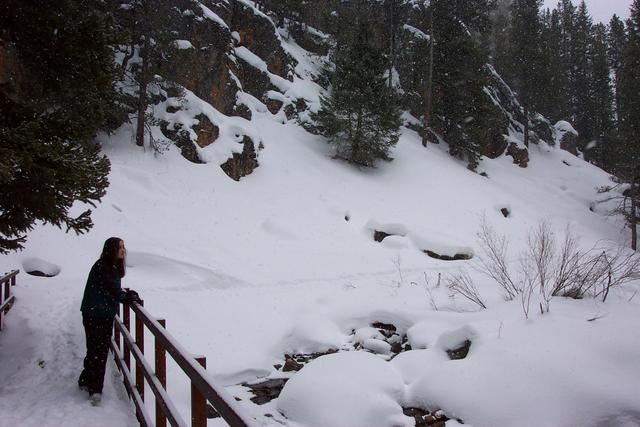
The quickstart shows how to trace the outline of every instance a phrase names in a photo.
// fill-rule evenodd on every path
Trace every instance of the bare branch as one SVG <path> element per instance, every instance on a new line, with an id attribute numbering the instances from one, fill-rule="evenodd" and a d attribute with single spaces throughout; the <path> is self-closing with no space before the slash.
<path id="1" fill-rule="evenodd" d="M 460 295 L 484 309 L 487 308 L 481 297 L 479 292 L 468 273 L 464 271 L 459 272 L 451 275 L 447 278 L 447 285 L 451 292 Z"/>
<path id="2" fill-rule="evenodd" d="M 512 279 L 509 272 L 507 260 L 508 242 L 505 236 L 498 236 L 491 226 L 487 224 L 486 218 L 482 218 L 481 229 L 477 235 L 482 247 L 482 253 L 478 258 L 481 264 L 480 271 L 499 284 L 504 292 L 504 296 L 506 300 L 512 300 L 518 293 L 518 288 Z"/>

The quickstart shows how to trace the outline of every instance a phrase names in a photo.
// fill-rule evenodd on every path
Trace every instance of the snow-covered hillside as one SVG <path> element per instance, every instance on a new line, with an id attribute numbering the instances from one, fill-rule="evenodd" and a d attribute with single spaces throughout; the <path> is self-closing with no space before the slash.
<path id="1" fill-rule="evenodd" d="M 560 236 L 569 223 L 585 248 L 603 240 L 624 241 L 623 223 L 599 208 L 597 188 L 611 184 L 607 174 L 564 151 L 542 145 L 531 148 L 531 165 L 523 170 L 504 157 L 480 163 L 488 178 L 468 170 L 448 154 L 442 144 L 423 147 L 417 134 L 405 129 L 391 161 L 371 170 L 360 170 L 334 159 L 327 144 L 296 126 L 264 112 L 255 114 L 252 125 L 263 141 L 259 168 L 238 183 L 228 178 L 216 163 L 190 164 L 174 149 L 159 157 L 134 147 L 128 127 L 102 142 L 112 164 L 109 193 L 94 212 L 95 228 L 86 236 L 73 236 L 51 227 L 39 227 L 30 234 L 26 251 L 3 258 L 3 270 L 34 265 L 61 270 L 56 277 L 46 278 L 20 274 L 15 292 L 19 301 L 7 319 L 7 329 L 0 334 L 0 413 L 0 426 L 135 425 L 115 378 L 107 383 L 104 407 L 90 409 L 74 386 L 84 349 L 79 306 L 87 274 L 107 236 L 123 237 L 128 249 L 128 271 L 123 284 L 139 291 L 149 312 L 167 319 L 168 328 L 190 351 L 208 356 L 208 369 L 261 425 L 345 427 L 414 425 L 401 408 L 443 409 L 447 416 L 475 426 L 574 426 L 637 425 L 640 421 L 640 366 L 639 298 L 632 298 L 637 287 L 617 288 L 606 302 L 555 298 L 547 315 L 534 309 L 526 321 L 518 301 L 504 302 L 494 283 L 470 269 L 489 308 L 481 311 L 460 297 L 451 297 L 443 281 L 447 274 L 471 265 L 475 260 L 443 261 L 426 256 L 424 249 L 443 255 L 480 253 L 476 237 L 482 218 L 510 239 L 513 263 L 525 248 L 528 230 L 546 220 Z M 261 406 L 251 402 L 248 389 L 238 384 L 270 377 L 293 377 L 280 398 Z M 272 366 L 284 362 L 284 355 L 354 349 L 356 341 L 375 351 L 322 356 L 296 374 L 283 373 Z M 370 324 L 374 322 L 393 323 L 414 348 L 391 360 Z M 170 364 L 169 392 L 184 411 L 190 406 L 187 381 Z M 473 342 L 467 358 L 449 361 L 443 348 L 462 337 Z M 395 234 L 378 243 L 373 238 L 374 230 Z M 505 206 L 512 214 L 506 219 L 500 211 Z M 444 284 L 435 287 L 439 273 Z"/>
<path id="2" fill-rule="evenodd" d="M 131 124 L 99 139 L 112 165 L 109 191 L 93 214 L 95 228 L 80 237 L 49 226 L 37 226 L 29 235 L 25 251 L 2 257 L 1 270 L 22 269 L 13 292 L 18 298 L 0 335 L 0 426 L 131 426 L 138 425 L 114 365 L 109 363 L 102 407 L 91 407 L 76 386 L 84 354 L 84 339 L 79 306 L 88 272 L 109 236 L 119 236 L 126 242 L 128 271 L 122 285 L 138 290 L 149 313 L 167 320 L 167 328 L 190 352 L 207 356 L 207 369 L 259 425 L 302 427 L 395 427 L 416 425 L 411 411 L 420 410 L 447 417 L 446 426 L 505 427 L 640 426 L 640 299 L 637 281 L 613 289 L 606 300 L 552 298 L 549 312 L 541 314 L 538 291 L 532 295 L 527 319 L 520 300 L 505 301 L 497 284 L 476 269 L 483 250 L 477 236 L 484 223 L 509 240 L 508 262 L 517 270 L 531 230 L 546 222 L 560 241 L 570 229 L 584 249 L 628 245 L 624 220 L 610 213 L 616 203 L 601 189 L 615 186 L 608 174 L 562 149 L 564 133 L 575 133 L 565 121 L 555 128 L 539 115 L 549 146 L 540 136 L 525 152 L 521 127 L 512 113 L 521 109 L 514 94 L 496 72 L 488 94 L 507 119 L 505 140 L 496 142 L 496 159 L 483 159 L 475 173 L 450 155 L 445 141 L 423 147 L 420 135 L 405 127 L 388 163 L 361 170 L 333 157 L 334 153 L 323 138 L 309 134 L 298 124 L 319 107 L 321 58 L 301 48 L 291 36 L 248 0 L 238 0 L 232 8 L 229 2 L 212 2 L 219 14 L 199 3 L 196 11 L 184 9 L 178 48 L 192 66 L 177 67 L 186 90 L 172 97 L 158 89 L 152 110 L 161 125 L 151 128 L 157 140 L 187 132 L 187 150 L 172 145 L 162 156 L 135 146 Z M 174 363 L 169 362 L 168 393 L 189 420 L 190 385 Z M 236 182 L 219 166 L 250 145 L 260 165 Z M 449 277 L 466 270 L 488 308 L 483 309 L 446 287 Z M 278 389 L 287 381 L 279 397 L 256 402 L 250 386 L 270 380 Z M 527 155 L 518 167 L 504 152 L 504 141 Z M 328 36 L 308 26 L 306 31 L 322 41 Z M 36 277 L 25 273 L 35 269 L 54 277 Z M 406 125 L 419 124 L 409 113 L 403 114 Z M 225 425 L 218 418 L 208 425 Z M 78 214 L 88 207 L 75 205 Z"/>

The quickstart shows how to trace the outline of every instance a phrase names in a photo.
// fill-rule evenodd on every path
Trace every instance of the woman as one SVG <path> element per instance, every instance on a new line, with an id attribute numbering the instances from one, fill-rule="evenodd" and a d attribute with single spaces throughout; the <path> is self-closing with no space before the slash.
<path id="1" fill-rule="evenodd" d="M 115 315 L 120 302 L 140 301 L 135 291 L 121 289 L 121 279 L 125 274 L 125 259 L 126 249 L 122 239 L 113 236 L 105 241 L 102 253 L 91 269 L 86 285 L 81 307 L 86 338 L 87 353 L 84 359 L 84 368 L 78 381 L 79 388 L 89 393 L 91 404 L 96 405 L 100 403 L 109 348 Z"/>

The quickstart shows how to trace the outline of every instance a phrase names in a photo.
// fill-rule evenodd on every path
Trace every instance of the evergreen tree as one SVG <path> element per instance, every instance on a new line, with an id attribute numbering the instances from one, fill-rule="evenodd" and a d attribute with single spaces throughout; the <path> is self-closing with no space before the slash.
<path id="1" fill-rule="evenodd" d="M 390 151 L 399 139 L 400 115 L 397 96 L 394 89 L 389 87 L 384 75 L 388 65 L 388 57 L 373 42 L 372 28 L 367 19 L 367 11 L 371 4 L 364 0 L 356 0 L 341 10 L 342 22 L 349 30 L 337 33 L 336 48 L 332 55 L 335 70 L 331 74 L 331 87 L 328 95 L 321 98 L 321 107 L 318 113 L 311 116 L 319 133 L 327 137 L 336 148 L 337 156 L 357 165 L 364 166 L 372 166 L 379 160 L 391 160 Z"/>
<path id="2" fill-rule="evenodd" d="M 613 118 L 612 116 L 613 96 L 610 71 L 608 58 L 607 33 L 606 27 L 602 24 L 596 24 L 593 29 L 592 53 L 591 66 L 591 88 L 589 92 L 591 96 L 593 109 L 592 124 L 593 136 L 596 138 L 602 138 L 612 133 L 613 129 Z"/>
<path id="3" fill-rule="evenodd" d="M 591 67 L 591 80 L 590 89 L 592 112 L 591 122 L 592 140 L 597 143 L 587 145 L 585 153 L 587 160 L 592 161 L 606 170 L 611 170 L 614 166 L 615 155 L 612 150 L 615 150 L 613 118 L 613 95 L 607 49 L 607 28 L 602 24 L 598 24 L 593 27 Z"/>
<path id="4" fill-rule="evenodd" d="M 541 85 L 540 77 L 543 70 L 541 46 L 541 38 L 542 28 L 539 17 L 539 10 L 542 0 L 514 0 L 512 7 L 512 29 L 510 42 L 512 49 L 512 56 L 514 61 L 513 84 L 523 107 L 524 119 L 524 142 L 527 147 L 529 143 L 529 128 L 530 114 L 537 109 L 541 93 L 540 89 Z"/>
<path id="5" fill-rule="evenodd" d="M 485 66 L 488 61 L 488 46 L 483 46 L 480 34 L 487 31 L 490 25 L 489 16 L 490 4 L 484 0 L 434 0 L 431 4 L 434 22 L 433 36 L 434 40 L 433 81 L 433 129 L 440 133 L 449 145 L 449 150 L 452 155 L 465 159 L 471 169 L 475 169 L 485 146 L 492 137 L 484 132 L 483 126 L 487 123 L 492 123 L 495 118 L 495 110 L 483 89 L 488 85 L 488 77 Z"/>
<path id="6" fill-rule="evenodd" d="M 576 9 L 571 0 L 560 0 L 557 8 L 560 20 L 561 36 L 559 52 L 559 63 L 560 75 L 564 76 L 561 87 L 563 88 L 561 95 L 562 102 L 559 106 L 560 118 L 571 121 L 573 120 L 571 105 L 572 105 L 571 82 L 573 63 L 572 42 L 575 30 Z"/>
<path id="7" fill-rule="evenodd" d="M 301 32 L 303 28 L 303 12 L 306 10 L 307 0 L 268 0 L 267 5 L 276 15 L 278 19 L 277 24 L 280 28 L 286 26 L 294 33 L 294 36 Z"/>
<path id="8" fill-rule="evenodd" d="M 592 73 L 591 67 L 592 49 L 592 42 L 591 37 L 593 24 L 584 1 L 582 1 L 577 10 L 574 30 L 571 41 L 571 51 L 572 65 L 570 75 L 570 86 L 571 114 L 572 122 L 580 135 L 580 139 L 583 145 L 593 140 L 596 132 L 593 127 L 594 108 L 593 99 L 590 92 Z"/>
<path id="9" fill-rule="evenodd" d="M 405 21 L 408 3 L 408 0 L 384 0 L 384 6 L 386 18 L 385 29 L 386 27 L 386 38 L 388 46 L 388 56 L 389 60 L 388 69 L 388 83 L 389 87 L 393 87 L 393 80 L 396 69 L 397 59 L 399 55 L 399 33 L 403 22 Z"/>
<path id="10" fill-rule="evenodd" d="M 622 63 L 622 54 L 625 42 L 625 26 L 623 21 L 617 16 L 613 15 L 609 25 L 608 39 L 609 55 L 609 63 L 614 76 L 615 110 L 615 116 L 616 128 L 619 132 L 620 101 L 621 97 L 619 80 Z"/>
<path id="11" fill-rule="evenodd" d="M 105 194 L 110 164 L 93 139 L 99 129 L 108 130 L 117 127 L 123 119 L 114 89 L 115 73 L 110 45 L 115 39 L 111 18 L 99 0 L 63 0 L 50 3 L 43 8 L 41 2 L 30 0 L 12 0 L 4 2 L 0 16 L 0 67 L 10 78 L 0 83 L 0 253 L 22 249 L 27 234 L 38 220 L 81 233 L 88 231 L 92 225 L 90 209 L 74 217 L 69 211 L 76 200 L 93 205 Z"/>
<path id="12" fill-rule="evenodd" d="M 561 53 L 562 33 L 560 14 L 557 9 L 551 11 L 547 10 L 544 15 L 541 39 L 542 70 L 540 81 L 540 98 L 537 103 L 538 111 L 553 122 L 568 118 L 562 114 L 567 110 L 566 101 L 567 72 L 563 68 L 563 62 Z"/>
<path id="13" fill-rule="evenodd" d="M 422 144 L 427 147 L 430 135 L 433 91 L 433 60 L 434 46 L 432 10 L 429 0 L 416 0 L 408 4 L 413 7 L 407 15 L 406 25 L 402 26 L 400 37 L 396 67 L 398 72 L 399 82 L 402 89 L 402 98 L 403 106 L 416 117 L 422 117 Z"/>
<path id="14" fill-rule="evenodd" d="M 511 6 L 511 0 L 496 0 L 490 15 L 491 19 L 490 56 L 490 62 L 494 67 L 506 81 L 511 81 L 512 78 L 513 62 L 511 54 L 512 50 L 510 46 L 511 20 L 510 10 Z"/>
<path id="15" fill-rule="evenodd" d="M 135 86 L 134 90 L 127 89 L 129 100 L 128 104 L 131 110 L 136 112 L 136 144 L 140 147 L 144 146 L 145 136 L 150 118 L 146 113 L 150 102 L 150 93 L 153 86 L 161 83 L 154 80 L 156 75 L 160 75 L 166 80 L 171 80 L 171 75 L 168 75 L 166 67 L 177 50 L 175 42 L 176 37 L 171 24 L 175 22 L 180 22 L 181 11 L 170 2 L 162 0 L 110 0 L 117 17 L 118 29 L 125 42 L 122 47 L 124 56 L 122 63 L 122 77 L 132 81 Z"/>
<path id="16" fill-rule="evenodd" d="M 620 176 L 630 184 L 627 198 L 629 203 L 624 210 L 632 235 L 631 247 L 637 250 L 637 228 L 639 216 L 640 196 L 640 95 L 640 45 L 640 0 L 633 0 L 631 8 L 631 15 L 627 22 L 627 31 L 626 42 L 623 50 L 619 82 L 620 88 L 620 129 L 624 144 L 624 161 L 620 166 Z"/>

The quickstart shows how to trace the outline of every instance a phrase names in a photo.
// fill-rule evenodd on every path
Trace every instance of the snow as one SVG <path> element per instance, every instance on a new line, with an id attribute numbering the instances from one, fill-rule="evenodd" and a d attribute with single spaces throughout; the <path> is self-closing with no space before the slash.
<path id="1" fill-rule="evenodd" d="M 617 425 L 616 418 L 634 412 L 636 424 L 640 387 L 635 380 L 620 374 L 629 369 L 633 370 L 631 359 L 638 356 L 639 335 L 631 330 L 622 331 L 613 325 L 630 315 L 637 316 L 637 307 L 612 306 L 606 317 L 593 322 L 588 322 L 581 302 L 563 300 L 556 303 L 555 312 L 531 322 L 520 320 L 505 320 L 499 325 L 496 318 L 493 322 L 479 320 L 473 323 L 483 327 L 482 340 L 473 342 L 468 359 L 454 361 L 442 360 L 438 363 L 431 358 L 431 363 L 412 366 L 414 380 L 409 386 L 406 399 L 413 405 L 442 408 L 448 414 L 471 421 L 475 426 L 509 425 L 526 426 L 540 425 L 540 416 L 553 426 L 596 425 Z M 607 346 L 620 339 L 613 352 Z M 437 352 L 437 349 L 429 349 L 422 352 Z"/>
<path id="2" fill-rule="evenodd" d="M 174 42 L 177 48 L 181 50 L 188 49 L 193 49 L 194 47 L 190 41 L 186 40 L 175 40 Z"/>
<path id="3" fill-rule="evenodd" d="M 361 352 L 348 352 L 325 356 L 312 362 L 308 365 L 288 382 L 279 399 L 278 407 L 287 418 L 302 425 L 313 427 L 335 426 L 366 427 L 375 426 L 386 427 L 411 426 L 409 418 L 403 415 L 402 408 L 398 402 L 403 394 L 403 383 L 398 373 L 385 362 L 372 354 Z"/>
<path id="4" fill-rule="evenodd" d="M 413 425 L 401 408 L 440 409 L 472 426 L 595 426 L 640 424 L 640 329 L 638 283 L 614 290 L 606 302 L 553 298 L 550 313 L 540 314 L 534 301 L 529 319 L 525 319 L 518 301 L 505 302 L 494 284 L 470 267 L 474 261 L 442 261 L 428 257 L 423 249 L 446 255 L 482 253 L 476 237 L 482 218 L 510 240 L 509 262 L 517 266 L 519 254 L 527 247 L 527 231 L 545 219 L 559 237 L 570 224 L 586 249 L 601 241 L 629 242 L 622 218 L 606 214 L 613 207 L 597 189 L 611 184 L 609 174 L 556 147 L 531 145 L 529 166 L 522 170 L 509 158 L 483 159 L 481 166 L 488 178 L 472 172 L 448 154 L 446 144 L 423 146 L 417 133 L 405 128 L 389 162 L 366 171 L 335 160 L 330 146 L 295 123 L 270 114 L 260 100 L 241 91 L 236 101 L 250 107 L 254 120 L 225 116 L 187 90 L 178 113 L 165 111 L 175 98 L 156 106 L 156 115 L 174 126 L 192 127 L 201 113 L 220 129 L 218 141 L 198 151 L 206 164 L 189 164 L 173 146 L 161 157 L 135 147 L 130 125 L 100 139 L 112 164 L 109 191 L 93 213 L 94 227 L 89 234 L 78 236 L 39 224 L 30 234 L 25 251 L 2 257 L 3 270 L 36 268 L 55 277 L 36 277 L 21 273 L 12 292 L 18 297 L 0 336 L 0 426 L 33 426 L 86 425 L 125 426 L 138 425 L 113 364 L 109 362 L 102 407 L 92 408 L 76 386 L 84 354 L 84 339 L 79 308 L 87 275 L 107 236 L 121 236 L 128 246 L 127 273 L 122 285 L 138 290 L 152 316 L 167 319 L 167 329 L 187 351 L 207 356 L 210 380 L 239 398 L 238 407 L 258 424 L 300 427 L 391 426 Z M 317 107 L 320 87 L 309 78 L 320 70 L 320 59 L 304 52 L 291 38 L 282 37 L 283 48 L 299 62 L 289 80 L 269 73 L 265 61 L 243 46 L 234 48 L 236 57 L 268 74 L 277 90 L 268 95 L 287 102 L 302 98 Z M 340 353 L 319 357 L 291 376 L 279 399 L 262 406 L 253 404 L 238 383 L 283 375 L 273 367 L 287 354 L 323 352 L 340 349 Z M 240 149 L 244 135 L 265 146 L 259 153 L 260 167 L 239 182 L 231 181 L 218 166 Z M 466 267 L 489 307 L 484 311 L 448 291 L 445 277 Z M 185 419 L 189 419 L 190 384 L 174 364 L 169 363 L 168 392 Z M 373 322 L 393 323 L 414 348 L 393 358 Z M 451 361 L 445 351 L 467 340 L 472 342 L 467 358 Z M 374 242 L 372 229 L 398 235 Z M 507 206 L 512 214 L 506 219 L 499 210 Z M 510 138 L 520 142 L 521 136 L 512 128 Z M 153 399 L 147 399 L 149 412 L 153 415 Z M 418 120 L 405 113 L 405 122 Z"/>
<path id="5" fill-rule="evenodd" d="M 12 289 L 18 300 L 6 317 L 5 329 L 0 332 L 0 408 L 2 426 L 47 427 L 62 426 L 83 427 L 89 424 L 101 427 L 138 425 L 126 397 L 126 393 L 114 364 L 108 362 L 101 408 L 90 407 L 86 393 L 79 390 L 77 384 L 84 355 L 84 335 L 79 309 L 83 283 L 56 279 L 35 277 L 20 273 L 17 277 L 17 286 Z"/>
<path id="6" fill-rule="evenodd" d="M 230 117 L 224 115 L 199 98 L 189 90 L 185 90 L 184 95 L 180 100 L 180 109 L 174 113 L 170 113 L 165 110 L 175 103 L 174 99 L 168 99 L 156 106 L 156 117 L 167 121 L 169 128 L 173 128 L 177 125 L 182 125 L 183 128 L 188 129 L 192 140 L 197 140 L 197 135 L 191 128 L 200 122 L 197 116 L 204 115 L 213 124 L 219 127 L 219 136 L 215 143 L 203 148 L 196 146 L 201 161 L 223 164 L 233 153 L 240 153 L 243 149 L 242 141 L 245 135 L 250 137 L 254 143 L 256 150 L 261 140 L 260 135 L 251 127 L 246 119 L 234 116 Z M 156 139 L 165 139 L 158 128 L 154 128 Z"/>
<path id="7" fill-rule="evenodd" d="M 570 123 L 566 121 L 558 121 L 555 125 L 555 129 L 559 132 L 566 133 L 568 132 L 574 134 L 574 135 L 578 135 L 577 131 L 576 131 Z"/>
<path id="8" fill-rule="evenodd" d="M 451 299 L 445 285 L 434 287 L 437 277 L 469 264 L 465 261 L 443 262 L 426 257 L 419 249 L 477 250 L 475 236 L 482 216 L 511 239 L 514 255 L 525 245 L 527 229 L 546 218 L 560 231 L 570 222 L 586 247 L 602 239 L 623 240 L 620 220 L 589 211 L 589 205 L 603 197 L 595 189 L 610 182 L 608 175 L 559 148 L 532 149 L 530 167 L 520 170 L 507 157 L 482 161 L 490 179 L 474 174 L 448 155 L 444 146 L 423 147 L 417 134 L 406 129 L 393 154 L 395 161 L 365 172 L 332 159 L 330 146 L 291 123 L 281 124 L 269 113 L 254 110 L 254 122 L 221 116 L 188 94 L 184 122 L 202 111 L 222 127 L 220 141 L 207 148 L 211 162 L 200 166 L 188 163 L 173 148 L 159 158 L 134 148 L 128 128 L 104 140 L 104 151 L 112 161 L 109 192 L 94 214 L 95 228 L 86 236 L 67 235 L 55 228 L 38 226 L 30 236 L 25 252 L 4 257 L 5 271 L 34 259 L 61 267 L 57 277 L 41 278 L 20 274 L 13 292 L 19 297 L 0 341 L 1 370 L 0 409 L 14 417 L 0 425 L 47 425 L 46 419 L 59 426 L 67 416 L 79 419 L 93 410 L 111 426 L 135 424 L 110 364 L 103 408 L 91 409 L 74 387 L 84 349 L 79 305 L 87 273 L 106 238 L 115 234 L 127 240 L 129 269 L 123 285 L 139 290 L 150 313 L 167 319 L 169 331 L 189 350 L 209 357 L 208 370 L 221 385 L 230 386 L 269 375 L 284 353 L 307 353 L 347 348 L 350 330 L 357 330 L 357 341 L 373 352 L 385 353 L 387 348 L 369 326 L 374 321 L 390 322 L 406 333 L 414 349 L 389 361 L 360 351 L 337 357 L 314 374 L 313 364 L 306 366 L 282 392 L 296 399 L 279 401 L 274 405 L 288 411 L 298 425 L 344 426 L 347 419 L 374 426 L 402 422 L 400 406 L 411 404 L 441 408 L 475 426 L 501 425 L 526 426 L 542 412 L 555 425 L 595 425 L 604 418 L 637 420 L 640 334 L 628 325 L 640 322 L 637 297 L 630 301 L 634 288 L 618 290 L 609 302 L 553 300 L 550 313 L 524 321 L 518 302 L 505 303 L 487 280 L 475 275 L 490 309 L 480 312 L 460 299 Z M 230 155 L 234 129 L 260 137 L 265 144 L 258 169 L 238 183 L 231 181 L 217 165 Z M 169 394 L 187 414 L 190 388 L 174 366 L 169 378 Z M 473 342 L 468 358 L 450 362 L 442 348 L 468 337 Z M 248 414 L 268 424 L 265 410 L 245 399 L 239 404 Z M 302 374 L 309 372 L 311 382 L 326 376 L 320 405 Z M 406 236 L 387 237 L 382 245 L 373 241 L 370 229 L 377 227 Z M 426 273 L 439 311 L 433 311 L 425 290 Z M 45 389 L 51 394 L 35 411 L 32 404 Z M 509 206 L 515 217 L 503 218 L 499 206 Z M 361 394 L 370 393 L 374 409 Z M 317 408 L 306 415 L 305 404 Z M 341 393 L 357 389 L 355 396 Z"/>
<path id="9" fill-rule="evenodd" d="M 244 46 L 235 47 L 235 55 L 251 66 L 267 74 L 272 84 L 283 94 L 287 97 L 294 100 L 298 98 L 308 100 L 319 105 L 319 94 L 320 86 L 316 83 L 309 79 L 304 79 L 297 76 L 293 76 L 293 81 L 290 81 L 280 76 L 270 72 L 266 63 L 258 56 Z M 308 75 L 311 73 L 307 71 L 304 73 Z"/>
<path id="10" fill-rule="evenodd" d="M 330 349 L 335 349 L 339 348 L 346 343 L 346 335 L 341 332 L 339 327 L 333 322 L 325 318 L 312 314 L 304 316 L 297 321 L 291 331 L 285 337 L 283 344 L 286 353 L 298 353 L 302 354 L 320 352 Z"/>
<path id="11" fill-rule="evenodd" d="M 22 267 L 23 271 L 28 272 L 33 272 L 35 271 L 40 272 L 48 276 L 55 276 L 60 273 L 60 267 L 52 263 L 46 261 L 42 259 L 35 257 L 31 257 L 23 260 L 22 263 Z"/>
<path id="12" fill-rule="evenodd" d="M 430 36 L 425 33 L 417 28 L 412 26 L 408 24 L 404 24 L 402 28 L 409 32 L 415 37 L 422 40 L 426 41 L 430 41 Z"/>
<path id="13" fill-rule="evenodd" d="M 214 22 L 224 28 L 228 28 L 228 26 L 225 21 L 221 18 L 214 12 L 203 4 L 199 2 L 198 1 L 199 6 L 200 6 L 203 13 L 206 18 Z"/>

